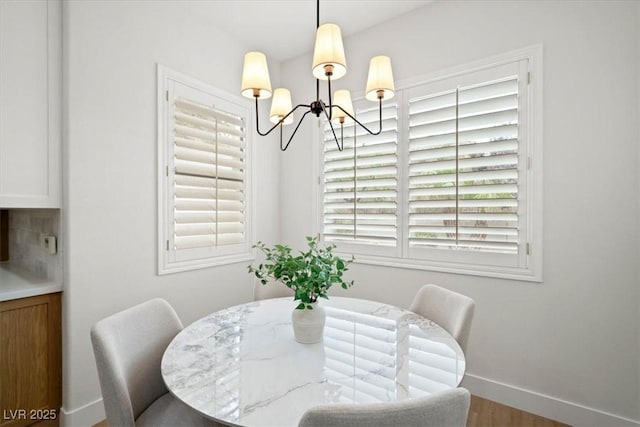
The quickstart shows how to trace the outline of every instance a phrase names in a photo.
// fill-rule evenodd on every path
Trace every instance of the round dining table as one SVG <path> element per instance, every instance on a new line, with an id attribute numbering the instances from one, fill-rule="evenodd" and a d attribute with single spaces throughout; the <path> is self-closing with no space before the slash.
<path id="1" fill-rule="evenodd" d="M 333 297 L 322 302 L 327 316 L 322 341 L 315 344 L 302 344 L 295 341 L 290 316 L 297 303 L 291 298 L 277 298 L 251 302 L 214 312 L 184 328 L 173 340 L 164 353 L 161 365 L 163 379 L 172 395 L 206 417 L 227 425 L 254 427 L 264 426 L 295 427 L 306 410 L 317 405 L 338 403 L 365 404 L 414 398 L 457 387 L 465 374 L 465 357 L 456 340 L 441 327 L 430 320 L 404 309 L 382 303 L 361 299 Z"/>

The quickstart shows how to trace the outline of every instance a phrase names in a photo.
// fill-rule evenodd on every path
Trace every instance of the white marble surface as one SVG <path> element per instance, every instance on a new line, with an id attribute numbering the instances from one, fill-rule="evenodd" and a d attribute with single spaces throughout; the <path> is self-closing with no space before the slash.
<path id="1" fill-rule="evenodd" d="M 369 403 L 418 397 L 458 386 L 465 372 L 465 361 L 463 353 L 456 341 L 439 326 L 409 311 L 372 301 L 335 297 L 323 302 L 327 316 L 323 341 L 316 344 L 301 344 L 295 341 L 291 324 L 291 312 L 296 305 L 291 298 L 269 299 L 236 306 L 210 315 L 186 327 L 169 345 L 162 360 L 162 375 L 172 394 L 208 417 L 233 425 L 295 427 L 303 413 L 311 406 L 334 403 Z"/>
<path id="2" fill-rule="evenodd" d="M 12 263 L 0 263 L 0 301 L 5 301 L 22 298 L 63 291 L 63 287 L 61 283 L 48 280 Z"/>

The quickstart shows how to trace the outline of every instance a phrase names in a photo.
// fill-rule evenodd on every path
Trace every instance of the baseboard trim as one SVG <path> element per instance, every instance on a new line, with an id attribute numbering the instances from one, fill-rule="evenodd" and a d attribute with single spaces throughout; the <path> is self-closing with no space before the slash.
<path id="1" fill-rule="evenodd" d="M 640 421 L 630 419 L 553 397 L 470 374 L 466 374 L 461 385 L 469 390 L 473 395 L 557 421 L 574 426 L 587 427 L 640 427 Z"/>
<path id="2" fill-rule="evenodd" d="M 60 427 L 90 427 L 104 420 L 105 415 L 102 397 L 93 402 L 91 402 L 78 408 L 72 410 L 68 410 L 63 407 L 60 412 Z"/>

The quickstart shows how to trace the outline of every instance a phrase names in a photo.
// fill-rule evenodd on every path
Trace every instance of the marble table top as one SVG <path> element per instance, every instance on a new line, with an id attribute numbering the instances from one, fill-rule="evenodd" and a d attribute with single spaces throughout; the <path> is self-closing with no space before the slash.
<path id="1" fill-rule="evenodd" d="M 296 305 L 291 298 L 266 299 L 232 307 L 209 315 L 188 326 L 175 337 L 163 356 L 161 368 L 165 383 L 174 396 L 206 416 L 229 425 L 294 427 L 307 409 L 315 405 L 337 403 L 372 403 L 418 397 L 459 386 L 465 371 L 464 354 L 454 338 L 438 325 L 412 312 L 381 303 L 358 299 L 333 297 L 323 302 L 327 318 L 322 342 L 315 344 L 301 344 L 295 341 L 291 323 L 291 313 Z"/>

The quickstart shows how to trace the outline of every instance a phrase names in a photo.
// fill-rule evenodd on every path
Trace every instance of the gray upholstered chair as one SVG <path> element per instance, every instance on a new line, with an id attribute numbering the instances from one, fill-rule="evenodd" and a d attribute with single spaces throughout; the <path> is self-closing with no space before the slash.
<path id="1" fill-rule="evenodd" d="M 265 285 L 262 284 L 260 280 L 256 278 L 254 282 L 253 297 L 254 301 L 266 299 L 270 298 L 289 297 L 293 297 L 294 293 L 292 289 L 289 288 L 283 284 L 275 281 L 271 279 L 267 279 L 268 283 Z"/>
<path id="2" fill-rule="evenodd" d="M 91 338 L 95 355 L 108 425 L 112 427 L 169 426 L 218 426 L 218 424 L 201 416 L 196 412 L 169 394 L 161 375 L 161 360 L 164 352 L 170 342 L 182 328 L 182 323 L 173 309 L 167 302 L 161 299 L 153 299 L 120 312 L 97 322 L 91 330 Z"/>
<path id="3" fill-rule="evenodd" d="M 371 427 L 465 427 L 470 404 L 470 393 L 464 387 L 437 393 L 423 398 L 408 399 L 386 403 L 365 404 L 339 404 L 318 406 L 310 409 L 304 414 L 299 423 L 299 427 Z"/>
<path id="4" fill-rule="evenodd" d="M 410 310 L 437 323 L 450 333 L 456 340 L 465 352 L 469 336 L 475 308 L 475 302 L 470 298 L 466 296 L 433 284 L 421 286 L 422 287 L 415 296 L 411 305 Z"/>

